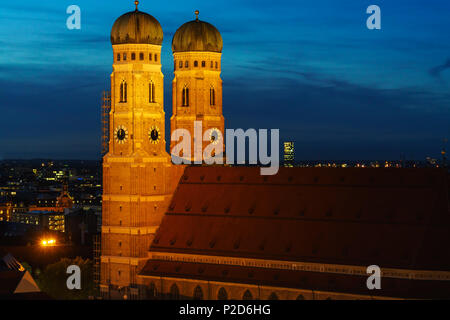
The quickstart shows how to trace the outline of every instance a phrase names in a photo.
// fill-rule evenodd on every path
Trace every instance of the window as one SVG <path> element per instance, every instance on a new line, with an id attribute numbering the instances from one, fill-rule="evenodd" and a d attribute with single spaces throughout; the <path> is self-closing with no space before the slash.
<path id="1" fill-rule="evenodd" d="M 149 60 L 152 61 L 152 54 L 150 52 L 149 56 Z"/>
<path id="2" fill-rule="evenodd" d="M 215 90 L 213 86 L 211 86 L 210 89 L 210 105 L 213 106 L 215 105 Z"/>
<path id="3" fill-rule="evenodd" d="M 141 53 L 139 54 L 140 60 L 144 60 L 144 53 Z"/>
<path id="4" fill-rule="evenodd" d="M 215 68 L 218 69 L 218 62 L 216 60 L 215 64 Z"/>
<path id="5" fill-rule="evenodd" d="M 154 56 L 154 61 L 157 62 L 158 60 L 158 56 L 156 53 Z"/>
<path id="6" fill-rule="evenodd" d="M 149 101 L 150 103 L 154 103 L 155 101 L 155 86 L 153 82 L 154 81 L 150 81 L 149 86 Z"/>
<path id="7" fill-rule="evenodd" d="M 189 67 L 189 63 L 187 60 L 185 63 L 185 67 L 188 68 Z"/>
<path id="8" fill-rule="evenodd" d="M 186 85 L 183 89 L 182 94 L 182 106 L 189 106 L 189 88 L 187 88 Z"/>
<path id="9" fill-rule="evenodd" d="M 150 299 L 155 299 L 157 296 L 157 292 L 155 284 L 152 282 L 147 289 L 147 297 Z"/>
<path id="10" fill-rule="evenodd" d="M 123 55 L 123 60 L 126 61 L 127 59 L 127 55 L 125 52 Z"/>
<path id="11" fill-rule="evenodd" d="M 226 291 L 223 287 L 221 288 L 220 289 L 218 293 L 218 300 L 228 300 L 228 296 Z"/>
<path id="12" fill-rule="evenodd" d="M 123 80 L 120 86 L 120 102 L 125 103 L 123 102 L 127 102 L 127 83 Z"/>
<path id="13" fill-rule="evenodd" d="M 197 286 L 194 291 L 194 297 L 193 295 L 194 300 L 203 300 L 203 292 L 200 286 Z"/>
<path id="14" fill-rule="evenodd" d="M 121 56 L 119 52 L 117 55 L 117 61 L 120 61 L 121 60 Z"/>
<path id="15" fill-rule="evenodd" d="M 183 61 L 179 61 L 179 68 L 183 68 Z"/>
<path id="16" fill-rule="evenodd" d="M 246 290 L 243 296 L 243 300 L 252 300 L 253 298 L 253 297 L 250 291 L 248 290 Z"/>
<path id="17" fill-rule="evenodd" d="M 198 61 L 194 61 L 194 67 L 198 67 Z"/>
<path id="18" fill-rule="evenodd" d="M 136 55 L 137 54 L 133 53 L 131 55 L 131 60 L 135 60 L 136 59 Z"/>
<path id="19" fill-rule="evenodd" d="M 213 68 L 214 66 L 213 61 L 211 61 L 210 66 L 210 68 Z"/>
<path id="20" fill-rule="evenodd" d="M 206 62 L 204 61 L 202 61 L 202 67 L 205 67 L 206 66 Z"/>
<path id="21" fill-rule="evenodd" d="M 276 293 L 272 292 L 268 299 L 269 300 L 278 300 L 278 297 Z"/>
<path id="22" fill-rule="evenodd" d="M 172 300 L 179 300 L 180 296 L 178 286 L 175 284 L 173 284 L 170 289 L 170 293 L 169 298 Z"/>

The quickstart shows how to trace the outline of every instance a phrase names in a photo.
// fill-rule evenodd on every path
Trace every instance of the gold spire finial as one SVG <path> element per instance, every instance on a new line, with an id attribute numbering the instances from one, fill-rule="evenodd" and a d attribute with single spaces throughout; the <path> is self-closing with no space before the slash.
<path id="1" fill-rule="evenodd" d="M 139 0 L 138 2 L 137 0 L 135 1 L 136 11 L 138 11 Z"/>
<path id="2" fill-rule="evenodd" d="M 195 13 L 196 17 L 196 21 L 200 20 L 199 19 L 198 17 L 199 15 L 199 10 L 196 10 Z"/>

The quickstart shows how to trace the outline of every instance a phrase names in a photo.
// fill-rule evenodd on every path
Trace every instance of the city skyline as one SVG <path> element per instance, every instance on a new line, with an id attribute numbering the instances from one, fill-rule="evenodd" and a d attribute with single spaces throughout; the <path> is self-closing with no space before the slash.
<path id="1" fill-rule="evenodd" d="M 267 1 L 248 3 L 221 2 L 212 4 L 202 2 L 186 3 L 179 1 L 169 5 L 141 0 L 140 9 L 153 15 L 160 21 L 164 32 L 162 55 L 166 121 L 171 117 L 171 82 L 173 75 L 171 40 L 176 29 L 184 23 L 195 19 L 193 10 L 200 9 L 200 19 L 214 24 L 223 35 L 224 43 L 222 74 L 224 85 L 224 112 L 226 128 L 279 128 L 281 141 L 296 141 L 296 160 L 319 159 L 399 159 L 402 154 L 405 158 L 421 160 L 428 156 L 438 158 L 443 138 L 450 136 L 450 129 L 448 125 L 450 96 L 448 91 L 450 46 L 450 24 L 444 15 L 450 4 L 432 3 L 425 7 L 416 1 L 394 4 L 379 0 L 382 13 L 382 30 L 367 30 L 365 22 L 368 16 L 365 11 L 370 2 L 336 4 L 330 1 L 323 1 L 313 4 L 284 1 L 282 5 L 274 5 Z M 9 25 L 0 31 L 4 51 L 10 54 L 0 56 L 0 92 L 3 97 L 4 133 L 0 139 L 0 159 L 13 158 L 100 159 L 100 98 L 102 90 L 108 90 L 112 59 L 109 29 L 117 16 L 134 8 L 132 0 L 117 3 L 78 1 L 82 17 L 82 30 L 67 30 L 66 25 L 66 9 L 71 3 L 51 1 L 35 6 L 29 0 L 17 4 L 6 3 L 0 18 Z"/>

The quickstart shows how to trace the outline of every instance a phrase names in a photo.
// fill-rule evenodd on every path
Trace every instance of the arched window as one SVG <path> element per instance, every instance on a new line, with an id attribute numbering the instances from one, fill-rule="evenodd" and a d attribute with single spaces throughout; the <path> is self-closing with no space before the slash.
<path id="1" fill-rule="evenodd" d="M 189 66 L 189 61 L 186 61 L 185 63 L 185 67 L 188 68 Z"/>
<path id="2" fill-rule="evenodd" d="M 218 62 L 216 60 L 215 64 L 215 68 L 218 69 Z"/>
<path id="3" fill-rule="evenodd" d="M 206 66 L 206 62 L 204 61 L 202 61 L 202 67 L 205 67 Z"/>
<path id="4" fill-rule="evenodd" d="M 120 85 L 120 102 L 127 102 L 127 84 L 124 79 Z"/>
<path id="5" fill-rule="evenodd" d="M 228 295 L 225 289 L 222 286 L 218 292 L 218 300 L 228 300 Z"/>
<path id="6" fill-rule="evenodd" d="M 126 61 L 127 59 L 127 55 L 125 52 L 123 55 L 123 60 Z"/>
<path id="7" fill-rule="evenodd" d="M 120 61 L 121 60 L 121 56 L 119 52 L 117 55 L 117 61 Z"/>
<path id="8" fill-rule="evenodd" d="M 136 59 L 136 55 L 137 54 L 133 53 L 131 55 L 131 60 L 135 60 Z"/>
<path id="9" fill-rule="evenodd" d="M 210 105 L 213 106 L 215 105 L 215 90 L 213 86 L 211 86 L 210 89 Z"/>
<path id="10" fill-rule="evenodd" d="M 194 295 L 193 296 L 194 300 L 203 300 L 203 292 L 200 286 L 197 286 L 194 291 Z"/>
<path id="11" fill-rule="evenodd" d="M 179 61 L 179 68 L 183 68 L 183 61 Z"/>
<path id="12" fill-rule="evenodd" d="M 250 291 L 248 290 L 247 289 L 244 293 L 243 298 L 243 300 L 253 300 L 253 297 Z"/>
<path id="13" fill-rule="evenodd" d="M 174 300 L 179 300 L 180 296 L 178 287 L 175 283 L 171 286 L 170 290 L 170 294 L 169 299 Z"/>
<path id="14" fill-rule="evenodd" d="M 147 289 L 147 297 L 150 299 L 156 299 L 157 296 L 157 292 L 155 284 L 152 282 Z"/>
<path id="15" fill-rule="evenodd" d="M 198 61 L 194 61 L 194 67 L 198 67 Z"/>
<path id="16" fill-rule="evenodd" d="M 158 60 L 158 56 L 156 53 L 154 56 L 154 61 L 157 62 Z"/>
<path id="17" fill-rule="evenodd" d="M 152 80 L 151 82 L 150 80 L 149 87 L 149 101 L 150 103 L 154 103 L 155 101 L 155 85 Z"/>
<path id="18" fill-rule="evenodd" d="M 144 60 L 144 53 L 140 52 L 142 53 L 139 54 L 140 60 Z"/>
<path id="19" fill-rule="evenodd" d="M 149 55 L 149 60 L 152 61 L 152 56 L 153 56 L 151 52 Z"/>
<path id="20" fill-rule="evenodd" d="M 188 89 L 186 85 L 183 89 L 182 94 L 182 106 L 189 106 L 189 87 Z"/>
<path id="21" fill-rule="evenodd" d="M 278 297 L 276 293 L 274 292 L 272 292 L 268 299 L 269 300 L 278 300 Z"/>

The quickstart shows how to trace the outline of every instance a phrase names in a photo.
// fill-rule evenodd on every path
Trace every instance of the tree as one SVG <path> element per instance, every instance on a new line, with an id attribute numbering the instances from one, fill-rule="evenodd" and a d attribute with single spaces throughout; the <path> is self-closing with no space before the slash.
<path id="1" fill-rule="evenodd" d="M 64 258 L 53 264 L 48 265 L 38 278 L 37 282 L 41 290 L 51 296 L 52 298 L 60 300 L 80 300 L 87 299 L 91 296 L 97 296 L 98 294 L 93 277 L 93 264 L 91 260 L 87 259 L 85 260 L 77 256 L 75 259 Z M 81 290 L 69 290 L 67 287 L 67 279 L 72 275 L 67 273 L 67 268 L 72 265 L 80 266 L 81 274 Z"/>

